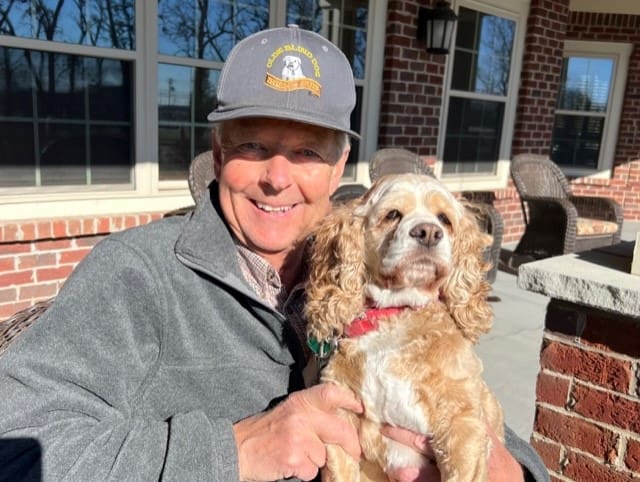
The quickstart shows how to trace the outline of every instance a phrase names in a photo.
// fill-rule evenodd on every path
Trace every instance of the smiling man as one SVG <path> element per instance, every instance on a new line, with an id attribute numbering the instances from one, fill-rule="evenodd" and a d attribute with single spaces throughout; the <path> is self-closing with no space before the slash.
<path id="1" fill-rule="evenodd" d="M 46 313 L 0 357 L 0 480 L 117 480 L 236 481 L 313 480 L 326 460 L 326 444 L 337 444 L 355 459 L 361 454 L 357 431 L 338 414 L 344 410 L 360 412 L 363 407 L 350 391 L 328 384 L 304 388 L 302 373 L 305 363 L 303 306 L 306 275 L 304 256 L 306 242 L 315 225 L 331 209 L 329 197 L 338 186 L 350 150 L 350 114 L 355 104 L 355 86 L 349 62 L 338 48 L 317 34 L 290 27 L 262 31 L 243 40 L 231 51 L 220 76 L 216 105 L 209 118 L 215 125 L 212 144 L 216 178 L 191 214 L 168 218 L 106 237 L 78 266 Z M 523 469 L 500 443 L 492 451 L 493 480 L 522 480 Z M 429 457 L 427 437 L 391 427 L 387 435 Z M 438 480 L 437 470 L 417 474 L 410 467 L 393 476 L 401 481 Z M 534 468 L 538 464 L 529 447 L 516 441 L 509 447 L 519 460 Z M 302 75 L 282 77 L 284 57 L 297 57 Z"/>

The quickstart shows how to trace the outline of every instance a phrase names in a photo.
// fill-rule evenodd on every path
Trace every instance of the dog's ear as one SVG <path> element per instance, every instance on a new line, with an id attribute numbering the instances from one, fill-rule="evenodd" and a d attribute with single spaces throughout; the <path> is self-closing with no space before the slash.
<path id="1" fill-rule="evenodd" d="M 364 302 L 364 288 L 366 280 L 366 271 L 364 261 L 364 229 L 362 217 L 353 215 L 353 208 L 357 201 L 335 208 L 329 216 L 323 220 L 314 234 L 310 257 L 310 271 L 305 312 L 308 320 L 309 334 L 320 340 L 333 336 L 338 336 L 342 334 L 344 326 L 348 325 L 362 309 Z"/>
<path id="2" fill-rule="evenodd" d="M 476 343 L 481 334 L 488 332 L 492 324 L 493 313 L 487 299 L 491 288 L 485 277 L 490 265 L 484 261 L 484 249 L 491 244 L 491 236 L 480 231 L 476 218 L 469 208 L 465 208 L 465 213 L 459 224 L 453 244 L 453 267 L 442 288 L 443 298 L 456 323 L 466 337 Z"/>

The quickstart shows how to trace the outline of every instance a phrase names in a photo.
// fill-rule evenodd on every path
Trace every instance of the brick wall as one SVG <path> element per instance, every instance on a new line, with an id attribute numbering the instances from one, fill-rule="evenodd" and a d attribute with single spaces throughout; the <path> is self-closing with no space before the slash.
<path id="1" fill-rule="evenodd" d="M 445 57 L 426 53 L 424 46 L 420 45 L 416 39 L 416 22 L 419 6 L 435 5 L 435 1 L 425 2 L 389 0 L 388 4 L 387 23 L 379 129 L 378 147 L 401 147 L 413 150 L 422 155 L 435 155 L 440 124 L 440 112 L 443 89 Z"/>
<path id="2" fill-rule="evenodd" d="M 107 234 L 147 223 L 162 216 L 160 213 L 145 213 L 137 215 L 107 216 L 85 218 L 73 218 L 50 220 L 39 220 L 17 223 L 0 223 L 0 321 L 37 301 L 49 298 L 56 295 L 67 277 L 80 260 L 88 253 L 95 244 Z"/>
<path id="3" fill-rule="evenodd" d="M 562 57 L 566 29 L 569 17 L 568 0 L 531 0 L 523 58 L 517 111 L 512 144 L 512 156 L 524 152 L 546 155 L 550 153 L 555 107 L 561 77 Z"/>
<path id="4" fill-rule="evenodd" d="M 569 0 L 531 0 L 527 28 L 516 119 L 512 144 L 512 155 L 524 152 L 548 155 L 550 150 L 555 104 L 560 80 L 564 39 L 625 42 L 640 45 L 640 15 L 619 15 L 569 11 Z M 422 155 L 435 155 L 438 137 L 445 57 L 426 53 L 415 39 L 418 7 L 423 3 L 412 1 L 389 0 L 379 138 L 379 147 L 403 147 L 411 149 Z M 623 207 L 625 219 L 640 220 L 640 188 L 638 166 L 640 155 L 640 49 L 636 48 L 632 53 L 612 177 L 609 181 L 594 181 L 583 179 L 572 180 L 576 194 L 607 196 L 616 199 Z M 504 243 L 516 242 L 524 230 L 518 194 L 511 186 L 494 193 L 494 204 L 505 220 Z M 433 6 L 434 1 L 423 4 Z"/>
<path id="5" fill-rule="evenodd" d="M 640 478 L 640 331 L 638 319 L 627 318 L 553 299 L 548 306 L 540 360 L 541 368 L 536 387 L 536 414 L 531 441 L 549 469 L 553 481 L 620 482 Z"/>

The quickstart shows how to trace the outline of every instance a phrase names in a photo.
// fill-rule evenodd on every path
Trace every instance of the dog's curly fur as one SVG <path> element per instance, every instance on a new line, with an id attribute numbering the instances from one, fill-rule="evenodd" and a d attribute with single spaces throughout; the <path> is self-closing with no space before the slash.
<path id="1" fill-rule="evenodd" d="M 321 341 L 338 340 L 338 345 L 320 379 L 344 385 L 353 390 L 365 405 L 364 416 L 343 413 L 359 430 L 364 459 L 356 462 L 337 446 L 329 446 L 325 480 L 340 481 L 389 481 L 385 473 L 390 467 L 430 463 L 426 459 L 381 436 L 379 430 L 381 424 L 388 423 L 429 435 L 443 481 L 481 481 L 486 479 L 490 439 L 487 434 L 487 425 L 502 439 L 503 435 L 503 416 L 498 403 L 481 378 L 482 365 L 473 348 L 480 335 L 488 331 L 492 321 L 492 311 L 486 300 L 490 287 L 483 276 L 489 267 L 483 260 L 483 249 L 490 244 L 490 237 L 481 232 L 472 213 L 434 178 L 420 175 L 393 175 L 380 178 L 363 197 L 335 209 L 314 232 L 306 310 L 309 336 Z M 345 328 L 369 307 L 382 307 L 406 306 L 400 313 L 380 317 L 376 330 L 356 338 L 345 337 Z"/>

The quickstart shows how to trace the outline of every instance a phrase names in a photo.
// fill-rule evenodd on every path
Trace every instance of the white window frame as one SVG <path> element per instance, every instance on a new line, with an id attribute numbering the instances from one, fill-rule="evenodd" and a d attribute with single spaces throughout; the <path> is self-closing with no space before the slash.
<path id="1" fill-rule="evenodd" d="M 136 0 L 136 51 L 126 51 L 9 36 L 0 36 L 0 46 L 23 48 L 71 54 L 131 60 L 134 64 L 133 118 L 135 123 L 135 162 L 133 166 L 133 185 L 91 186 L 78 186 L 72 191 L 63 186 L 0 188 L 0 219 L 4 222 L 43 218 L 92 216 L 148 212 L 162 212 L 193 204 L 186 181 L 159 181 L 158 154 L 157 79 L 158 64 L 164 59 L 158 53 L 155 42 L 157 35 L 157 1 Z M 365 63 L 367 79 L 355 81 L 363 87 L 363 100 L 361 126 L 360 160 L 353 171 L 353 180 L 368 181 L 367 163 L 363 162 L 376 150 L 385 35 L 387 0 L 369 0 L 367 49 Z M 271 4 L 269 21 L 271 26 L 283 26 L 286 21 L 286 0 L 275 0 Z M 221 67 L 222 63 L 193 59 L 187 62 L 196 67 L 210 68 Z"/>
<path id="2" fill-rule="evenodd" d="M 437 159 L 434 169 L 435 175 L 440 178 L 449 189 L 456 191 L 472 190 L 479 191 L 487 191 L 505 188 L 508 182 L 513 132 L 515 122 L 526 30 L 529 7 L 529 0 L 494 0 L 488 1 L 466 0 L 459 0 L 455 5 L 456 11 L 463 7 L 489 14 L 509 19 L 515 22 L 515 30 L 509 79 L 508 94 L 505 105 L 502 134 L 499 150 L 499 157 L 496 161 L 496 169 L 494 173 L 480 173 L 442 174 L 443 163 L 442 159 L 443 155 L 450 95 L 450 88 L 453 63 L 453 56 L 449 55 L 446 62 L 440 125 L 436 153 Z M 483 94 L 465 93 L 465 97 L 485 99 L 489 96 Z"/>
<path id="3" fill-rule="evenodd" d="M 614 64 L 610 95 L 605 118 L 597 169 L 561 166 L 564 173 L 570 177 L 586 177 L 594 179 L 607 179 L 611 177 L 616 151 L 619 125 L 622 112 L 627 76 L 629 61 L 633 48 L 633 44 L 611 42 L 581 41 L 565 40 L 563 58 L 572 57 L 605 58 L 613 60 Z"/>

